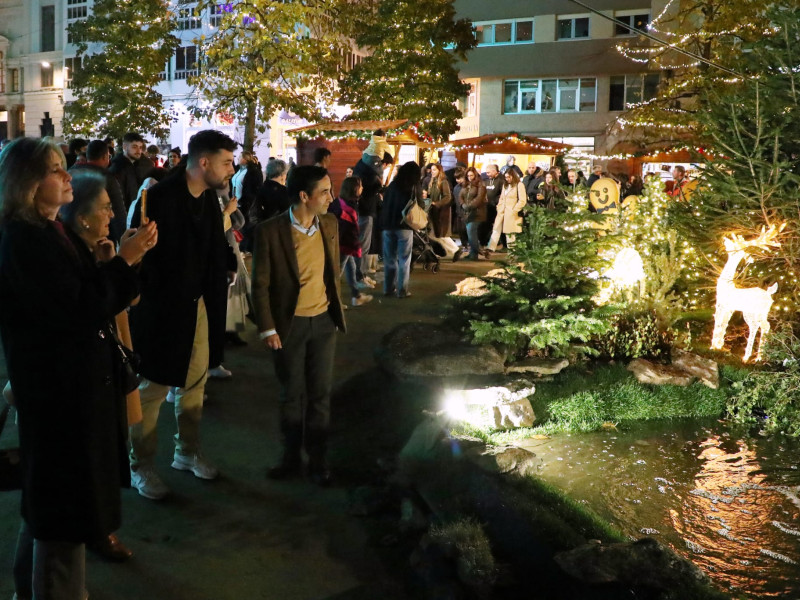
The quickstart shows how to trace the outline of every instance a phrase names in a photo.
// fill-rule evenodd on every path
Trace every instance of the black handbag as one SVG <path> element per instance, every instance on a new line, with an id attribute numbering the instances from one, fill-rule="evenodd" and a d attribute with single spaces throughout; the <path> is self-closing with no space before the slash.
<path id="1" fill-rule="evenodd" d="M 115 329 L 112 325 L 111 328 L 118 351 L 121 364 L 120 374 L 121 380 L 121 386 L 126 395 L 137 389 L 141 381 L 141 377 L 138 375 L 141 359 L 139 355 L 133 350 L 124 345 L 120 340 Z"/>
<path id="2" fill-rule="evenodd" d="M 19 448 L 5 448 L 0 450 L 0 491 L 8 491 L 21 489 L 22 485 L 22 470 L 20 460 L 20 453 Z M 7 403 L 0 413 L 0 433 L 1 435 L 5 424 L 11 407 Z"/>

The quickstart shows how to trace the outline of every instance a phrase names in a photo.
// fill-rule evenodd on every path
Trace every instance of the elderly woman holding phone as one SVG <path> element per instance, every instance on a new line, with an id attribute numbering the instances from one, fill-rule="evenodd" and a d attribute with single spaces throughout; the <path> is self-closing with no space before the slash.
<path id="1" fill-rule="evenodd" d="M 123 236 L 118 252 L 105 237 L 112 210 L 103 185 L 97 186 L 88 174 L 75 181 L 78 195 L 85 198 L 81 208 L 65 212 L 73 228 L 64 226 L 56 217 L 73 199 L 72 177 L 64 170 L 64 158 L 58 146 L 43 140 L 20 138 L 0 152 L 0 332 L 18 415 L 23 481 L 21 512 L 23 519 L 14 570 L 17 598 L 81 600 L 85 597 L 85 567 L 84 544 L 107 537 L 121 525 L 120 487 L 130 484 L 126 448 L 126 414 L 121 379 L 123 366 L 110 320 L 128 306 L 138 293 L 138 277 L 133 267 L 158 240 L 155 222 Z"/>

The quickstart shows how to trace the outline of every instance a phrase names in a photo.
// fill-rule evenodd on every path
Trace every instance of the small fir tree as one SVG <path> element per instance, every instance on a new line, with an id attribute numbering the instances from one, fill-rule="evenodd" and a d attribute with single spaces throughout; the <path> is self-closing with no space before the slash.
<path id="1" fill-rule="evenodd" d="M 461 82 L 456 65 L 456 58 L 464 60 L 467 52 L 476 44 L 471 22 L 466 19 L 456 19 L 452 0 L 433 0 L 425 3 L 424 8 L 416 0 L 384 0 L 378 3 L 370 2 L 356 3 L 357 11 L 353 13 L 352 31 L 358 45 L 372 52 L 340 81 L 342 102 L 353 106 L 352 119 L 410 119 L 422 134 L 436 140 L 445 140 L 457 130 L 457 121 L 462 115 L 456 104 L 468 93 L 468 86 Z"/>
<path id="2" fill-rule="evenodd" d="M 535 354 L 553 356 L 597 353 L 587 342 L 608 330 L 608 319 L 615 309 L 611 306 L 599 307 L 593 299 L 599 291 L 599 274 L 607 268 L 605 250 L 613 244 L 613 236 L 605 235 L 602 229 L 605 217 L 586 212 L 586 201 L 583 197 L 577 206 L 567 199 L 569 210 L 565 212 L 549 210 L 538 206 L 526 206 L 523 233 L 517 235 L 503 276 L 486 278 L 487 292 L 479 297 L 454 298 L 451 309 L 467 330 L 475 343 L 498 343 L 505 346 L 513 357 Z"/>
<path id="3" fill-rule="evenodd" d="M 164 108 L 162 95 L 155 90 L 161 79 L 160 75 L 179 42 L 171 33 L 176 27 L 166 0 L 95 0 L 90 17 L 69 25 L 68 31 L 77 46 L 77 56 L 81 58 L 81 68 L 72 73 L 72 90 L 77 100 L 66 105 L 63 127 L 66 134 L 100 137 L 109 136 L 119 139 L 129 131 L 152 134 L 162 139 L 169 134 L 170 116 Z"/>
<path id="4" fill-rule="evenodd" d="M 800 283 L 798 279 L 800 255 L 800 239 L 796 235 L 800 222 L 797 208 L 800 204 L 800 123 L 796 117 L 800 106 L 800 74 L 795 66 L 800 63 L 796 42 L 800 33 L 800 13 L 787 2 L 774 3 L 767 14 L 771 23 L 770 34 L 752 45 L 740 67 L 748 76 L 723 92 L 713 90 L 706 93 L 703 100 L 705 110 L 697 115 L 709 137 L 709 153 L 701 157 L 702 173 L 700 184 L 687 204 L 675 203 L 674 216 L 680 231 L 699 251 L 698 271 L 707 282 L 705 289 L 713 291 L 716 278 L 727 258 L 721 243 L 724 236 L 736 233 L 746 238 L 755 237 L 762 226 L 786 224 L 780 247 L 753 257 L 755 261 L 742 271 L 738 284 L 742 287 L 766 287 L 773 283 L 779 283 L 771 315 L 794 320 L 800 303 Z M 705 297 L 706 305 L 713 305 L 713 292 Z"/>

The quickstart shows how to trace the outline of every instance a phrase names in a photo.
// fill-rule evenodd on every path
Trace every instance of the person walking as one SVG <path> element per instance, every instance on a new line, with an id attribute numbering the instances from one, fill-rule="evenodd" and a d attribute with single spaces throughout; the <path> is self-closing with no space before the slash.
<path id="1" fill-rule="evenodd" d="M 345 178 L 341 185 L 339 197 L 330 204 L 328 211 L 337 218 L 339 229 L 339 243 L 342 269 L 351 291 L 351 300 L 350 304 L 354 307 L 361 306 L 371 301 L 374 297 L 369 294 L 362 294 L 357 278 L 357 262 L 361 259 L 362 251 L 359 228 L 360 219 L 357 210 L 359 197 L 362 191 L 362 184 L 358 177 L 353 176 Z"/>
<path id="2" fill-rule="evenodd" d="M 200 445 L 200 425 L 209 364 L 222 364 L 228 287 L 235 279 L 236 259 L 225 238 L 217 191 L 226 189 L 233 174 L 233 151 L 237 144 L 221 132 L 205 129 L 190 138 L 186 168 L 177 169 L 149 190 L 146 217 L 158 223 L 161 237 L 160 246 L 146 256 L 141 268 L 142 289 L 140 302 L 131 309 L 131 328 L 134 346 L 141 356 L 140 374 L 144 378 L 140 386 L 143 421 L 141 426 L 131 428 L 131 447 L 130 460 L 132 484 L 142 496 L 151 499 L 162 499 L 169 491 L 155 469 L 158 414 L 170 388 L 176 387 L 175 412 L 177 424 L 172 468 L 191 472 L 200 479 L 215 479 L 219 471 L 203 456 Z M 132 222 L 135 227 L 141 218 L 141 211 L 137 211 Z"/>
<path id="3" fill-rule="evenodd" d="M 383 290 L 385 296 L 397 295 L 398 298 L 405 298 L 411 295 L 409 290 L 410 268 L 412 249 L 413 231 L 404 221 L 403 211 L 412 199 L 422 208 L 420 180 L 422 171 L 416 162 L 410 161 L 400 167 L 395 178 L 387 188 L 380 216 L 380 224 L 383 234 L 384 275 Z"/>
<path id="4" fill-rule="evenodd" d="M 513 169 L 508 169 L 504 175 L 505 180 L 499 200 L 491 238 L 487 248 L 491 251 L 495 251 L 501 235 L 506 234 L 509 245 L 513 244 L 513 239 L 515 235 L 522 232 L 522 224 L 523 220 L 521 212 L 527 203 L 527 193 L 524 186 Z"/>
<path id="5" fill-rule="evenodd" d="M 465 213 L 466 228 L 469 245 L 469 253 L 467 259 L 477 261 L 481 252 L 479 234 L 480 227 L 486 221 L 487 209 L 487 202 L 485 185 L 475 167 L 470 167 L 466 173 L 466 182 L 461 191 L 459 201 L 463 208 Z"/>
<path id="6" fill-rule="evenodd" d="M 271 352 L 281 387 L 280 406 L 280 426 L 283 450 L 280 462 L 266 472 L 269 478 L 278 480 L 296 477 L 302 473 L 302 450 L 308 454 L 308 475 L 314 483 L 324 487 L 331 483 L 331 475 L 327 460 L 327 450 L 330 420 L 330 398 L 337 330 L 345 332 L 345 324 L 339 289 L 339 248 L 337 219 L 326 211 L 332 201 L 330 178 L 325 169 L 317 166 L 297 166 L 289 181 L 288 191 L 292 204 L 287 211 L 257 226 L 254 233 L 254 249 L 252 265 L 252 300 L 260 337 Z"/>

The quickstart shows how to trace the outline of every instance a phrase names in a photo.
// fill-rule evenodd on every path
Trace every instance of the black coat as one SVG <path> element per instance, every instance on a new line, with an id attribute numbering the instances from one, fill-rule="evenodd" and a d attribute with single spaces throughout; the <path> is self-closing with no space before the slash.
<path id="1" fill-rule="evenodd" d="M 224 235 L 222 215 L 216 193 L 207 189 L 202 196 L 203 217 L 199 222 L 191 215 L 185 169 L 179 169 L 150 189 L 148 195 L 148 217 L 157 223 L 159 234 L 158 245 L 146 254 L 141 267 L 141 301 L 130 310 L 131 329 L 134 348 L 141 356 L 140 374 L 151 381 L 170 386 L 185 386 L 194 339 L 198 299 L 203 296 L 208 315 L 210 366 L 222 363 L 228 290 L 227 271 L 237 271 L 236 259 Z M 137 210 L 131 225 L 137 227 L 140 215 Z M 199 288 L 192 287 L 198 282 Z"/>
<path id="2" fill-rule="evenodd" d="M 359 199 L 358 206 L 359 216 L 376 218 L 378 214 L 378 210 L 381 204 L 381 193 L 383 189 L 381 179 L 372 167 L 366 163 L 361 159 L 354 167 L 354 176 L 360 177 L 362 184 L 362 193 Z"/>
<path id="3" fill-rule="evenodd" d="M 132 163 L 124 154 L 117 154 L 112 160 L 108 170 L 118 181 L 122 194 L 126 211 L 130 208 L 130 206 L 136 199 L 138 194 L 138 190 L 144 180 L 155 166 L 150 158 L 144 155 L 139 159 Z"/>
<path id="4" fill-rule="evenodd" d="M 120 487 L 129 485 L 129 469 L 125 442 L 127 435 L 125 400 L 120 384 L 121 363 L 108 323 L 131 302 L 138 293 L 136 272 L 118 257 L 98 268 L 84 243 L 73 235 L 74 253 L 52 225 L 40 226 L 13 220 L 5 225 L 0 240 L 0 328 L 9 377 L 19 412 L 19 432 L 23 471 L 22 514 L 36 539 L 81 542 L 101 538 L 118 529 L 121 521 Z"/>
<path id="5" fill-rule="evenodd" d="M 238 201 L 238 205 L 246 219 L 249 219 L 252 207 L 256 200 L 259 191 L 264 181 L 264 178 L 260 166 L 255 163 L 250 163 L 245 167 L 247 171 L 242 182 L 242 194 Z"/>
<path id="6" fill-rule="evenodd" d="M 250 208 L 249 219 L 252 224 L 258 223 L 283 213 L 291 206 L 287 187 L 274 180 L 268 179 L 260 187 L 256 195 L 256 200 Z"/>
<path id="7" fill-rule="evenodd" d="M 410 230 L 410 227 L 403 222 L 403 211 L 408 204 L 411 198 L 415 197 L 419 206 L 424 207 L 419 189 L 415 189 L 410 192 L 402 191 L 395 180 L 386 188 L 386 191 L 380 215 L 379 224 L 381 230 Z"/>

